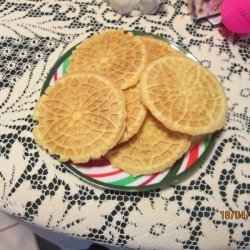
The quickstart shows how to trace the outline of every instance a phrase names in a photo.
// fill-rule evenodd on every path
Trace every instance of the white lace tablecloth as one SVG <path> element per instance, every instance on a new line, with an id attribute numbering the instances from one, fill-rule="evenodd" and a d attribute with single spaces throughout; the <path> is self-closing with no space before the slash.
<path id="1" fill-rule="evenodd" d="M 250 239 L 250 219 L 233 217 L 236 211 L 248 212 L 250 205 L 250 110 L 250 37 L 246 35 L 239 37 L 235 35 L 225 39 L 220 33 L 218 28 L 212 28 L 208 22 L 194 22 L 189 15 L 185 1 L 164 0 L 165 11 L 155 16 L 125 17 L 115 13 L 102 1 L 85 0 L 77 1 L 9 0 L 5 1 L 1 0 L 0 5 L 0 209 L 7 213 L 49 230 L 99 242 L 139 249 L 243 249 L 248 246 Z M 99 189 L 82 181 L 67 171 L 64 166 L 38 147 L 34 142 L 31 131 L 34 124 L 32 117 L 34 106 L 39 96 L 41 88 L 49 71 L 60 56 L 73 46 L 95 32 L 110 28 L 121 28 L 127 30 L 140 30 L 168 38 L 187 49 L 199 59 L 201 63 L 217 76 L 225 89 L 230 107 L 225 128 L 220 132 L 212 152 L 197 171 L 177 184 L 168 187 L 164 189 L 147 192 L 129 193 Z M 229 210 L 230 218 L 223 216 Z"/>

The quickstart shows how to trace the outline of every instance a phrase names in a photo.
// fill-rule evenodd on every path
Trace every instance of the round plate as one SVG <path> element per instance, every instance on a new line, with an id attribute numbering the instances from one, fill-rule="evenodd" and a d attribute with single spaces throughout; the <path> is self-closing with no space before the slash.
<path id="1" fill-rule="evenodd" d="M 161 173 L 144 176 L 133 177 L 122 170 L 113 167 L 108 160 L 104 157 L 97 160 L 94 160 L 84 164 L 75 164 L 71 162 L 66 163 L 65 167 L 83 180 L 98 186 L 111 189 L 127 191 L 139 191 L 150 190 L 164 187 L 171 183 L 178 181 L 182 178 L 188 176 L 191 172 L 199 167 L 207 156 L 214 144 L 216 135 L 215 134 L 202 137 L 191 146 L 189 151 L 179 160 L 175 163 L 173 167 Z M 56 80 L 66 74 L 70 60 L 71 55 L 76 46 L 75 46 L 63 55 L 56 63 L 50 72 L 42 88 L 41 92 L 41 96 L 49 85 L 53 85 Z M 140 36 L 145 35 L 150 35 L 166 42 L 172 47 L 182 52 L 192 59 L 198 62 L 196 58 L 186 50 L 169 40 L 165 38 L 160 37 L 142 32 L 133 31 L 134 35 Z"/>

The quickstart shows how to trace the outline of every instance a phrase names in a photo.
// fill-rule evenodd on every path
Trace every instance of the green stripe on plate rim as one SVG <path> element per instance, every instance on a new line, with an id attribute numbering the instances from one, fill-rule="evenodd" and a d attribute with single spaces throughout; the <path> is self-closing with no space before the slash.
<path id="1" fill-rule="evenodd" d="M 70 60 L 70 56 L 66 58 L 63 63 L 63 73 L 62 71 L 63 75 L 64 75 L 68 73 L 68 68 Z"/>
<path id="2" fill-rule="evenodd" d="M 116 181 L 109 182 L 109 184 L 117 186 L 124 186 L 129 184 L 141 178 L 140 176 L 137 177 L 129 176 L 127 177 L 126 177 L 122 179 L 120 179 Z"/>
<path id="3" fill-rule="evenodd" d="M 204 140 L 204 144 L 205 148 L 207 148 L 209 144 L 210 141 L 208 137 L 207 136 Z"/>
<path id="4" fill-rule="evenodd" d="M 204 141 L 205 150 L 204 151 L 196 162 L 188 169 L 177 175 L 177 173 L 180 167 L 184 157 L 177 161 L 164 178 L 159 182 L 154 184 L 143 186 L 122 186 L 128 184 L 128 181 L 132 180 L 130 176 L 122 180 L 109 183 L 104 183 L 100 181 L 87 176 L 69 164 L 62 163 L 70 172 L 89 183 L 96 186 L 100 188 L 108 188 L 114 190 L 139 192 L 140 191 L 149 191 L 154 189 L 163 188 L 171 184 L 174 184 L 178 182 L 183 178 L 188 176 L 195 170 L 199 168 L 211 151 L 215 143 L 215 139 L 219 132 L 215 132 L 212 136 L 210 140 L 207 137 Z M 40 94 L 44 94 L 45 90 L 49 85 L 54 73 L 63 62 L 63 74 L 66 74 L 72 52 L 78 44 L 69 50 L 61 57 L 57 61 L 50 71 L 43 86 L 42 86 Z M 164 41 L 172 45 L 177 49 L 188 55 L 194 60 L 198 62 L 198 59 L 191 54 L 186 50 L 175 43 L 166 38 L 158 36 L 148 33 L 137 31 L 129 31 L 138 36 L 143 36 L 148 35 L 153 37 Z M 141 177 L 135 177 L 139 179 Z"/>

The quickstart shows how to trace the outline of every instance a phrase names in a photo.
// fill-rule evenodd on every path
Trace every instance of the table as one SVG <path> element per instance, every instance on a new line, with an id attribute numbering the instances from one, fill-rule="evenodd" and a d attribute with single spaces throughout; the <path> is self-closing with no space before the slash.
<path id="1" fill-rule="evenodd" d="M 250 219 L 237 218 L 237 211 L 249 212 L 250 172 L 250 52 L 250 36 L 233 36 L 226 38 L 219 33 L 220 28 L 214 28 L 207 22 L 194 22 L 189 15 L 185 1 L 165 0 L 165 11 L 155 16 L 125 17 L 115 13 L 101 0 L 62 1 L 9 0 L 1 1 L 0 10 L 0 145 L 0 210 L 40 227 L 68 235 L 114 245 L 133 248 L 148 249 L 235 249 L 248 247 L 250 240 Z M 223 85 L 228 99 L 229 109 L 226 126 L 219 134 L 212 152 L 199 169 L 187 178 L 162 190 L 157 190 L 135 193 L 104 190 L 85 183 L 67 171 L 65 167 L 42 150 L 35 144 L 31 133 L 34 122 L 32 118 L 33 110 L 43 84 L 49 71 L 59 57 L 69 49 L 93 33 L 110 28 L 122 28 L 126 30 L 139 30 L 166 37 L 188 50 L 198 58 L 203 65 L 216 75 Z"/>

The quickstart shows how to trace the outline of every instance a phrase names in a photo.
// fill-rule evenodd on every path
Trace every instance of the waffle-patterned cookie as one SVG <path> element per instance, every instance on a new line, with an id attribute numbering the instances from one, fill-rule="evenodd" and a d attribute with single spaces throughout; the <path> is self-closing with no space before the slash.
<path id="1" fill-rule="evenodd" d="M 125 110 L 125 100 L 122 91 L 109 81 L 102 77 L 91 73 L 81 73 L 77 74 L 69 74 L 56 81 L 55 85 L 48 88 L 43 96 L 39 100 L 35 108 L 34 119 L 38 121 L 38 125 L 33 128 L 33 134 L 37 143 L 43 148 L 48 150 L 50 154 L 56 155 L 60 156 L 60 161 L 64 162 L 70 160 L 76 163 L 82 163 L 87 162 L 91 159 L 96 159 L 103 155 L 116 144 L 123 131 L 124 127 L 126 111 Z"/>

